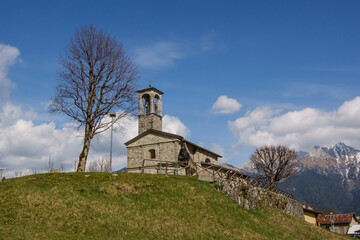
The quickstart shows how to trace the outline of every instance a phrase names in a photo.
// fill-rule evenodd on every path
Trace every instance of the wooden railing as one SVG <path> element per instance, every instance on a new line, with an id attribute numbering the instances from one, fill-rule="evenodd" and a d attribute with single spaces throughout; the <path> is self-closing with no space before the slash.
<path id="1" fill-rule="evenodd" d="M 140 170 L 142 175 L 144 174 L 146 169 L 155 169 L 161 174 L 170 175 L 168 174 L 178 175 L 180 170 L 185 170 L 186 166 L 181 166 L 180 163 L 171 161 L 167 161 L 156 159 L 144 159 L 141 164 L 141 166 L 133 167 L 127 169 L 130 170 L 136 170 L 134 169 Z"/>
<path id="2" fill-rule="evenodd" d="M 198 172 L 204 171 L 208 171 L 208 173 L 212 174 L 214 182 L 217 177 L 229 180 L 230 181 L 235 181 L 240 178 L 244 180 L 250 185 L 255 187 L 259 187 L 285 196 L 292 199 L 296 198 L 292 195 L 276 187 L 274 187 L 271 191 L 271 186 L 268 182 L 261 178 L 253 176 L 251 176 L 240 169 L 218 165 L 207 163 L 200 163 L 202 169 Z"/>
<path id="3" fill-rule="evenodd" d="M 271 190 L 271 185 L 265 180 L 255 176 L 251 176 L 246 172 L 239 169 L 228 166 L 213 164 L 209 163 L 205 163 L 191 162 L 192 167 L 196 167 L 196 171 L 197 177 L 202 176 L 204 171 L 214 183 L 218 178 L 226 179 L 228 181 L 236 181 L 242 179 L 246 181 L 249 185 L 255 187 L 259 187 L 264 189 L 270 191 L 280 194 L 292 199 L 296 199 L 294 196 L 276 187 Z M 141 174 L 143 175 L 146 169 L 155 169 L 161 174 L 170 175 L 168 174 L 178 175 L 181 170 L 185 171 L 190 165 L 181 166 L 179 162 L 167 161 L 155 159 L 144 159 L 141 166 L 137 167 L 129 168 L 130 169 L 137 169 L 141 170 Z M 150 164 L 154 162 L 155 164 Z"/>

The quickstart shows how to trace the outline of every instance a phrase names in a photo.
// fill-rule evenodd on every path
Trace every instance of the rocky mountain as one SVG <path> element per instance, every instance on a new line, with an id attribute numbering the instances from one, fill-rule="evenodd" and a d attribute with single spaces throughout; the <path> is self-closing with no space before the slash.
<path id="1" fill-rule="evenodd" d="M 337 212 L 356 212 L 359 216 L 360 212 L 360 150 L 340 142 L 335 145 L 326 147 L 316 146 L 312 148 L 309 152 L 298 152 L 298 165 L 300 169 L 300 174 L 296 177 L 290 178 L 278 184 L 279 187 L 295 196 L 298 201 L 308 203 L 326 209 L 336 209 Z M 248 164 L 243 164 L 241 168 L 248 168 Z"/>
<path id="2" fill-rule="evenodd" d="M 360 215 L 360 150 L 340 142 L 335 145 L 326 147 L 315 146 L 307 153 L 303 152 L 299 154 L 298 165 L 301 171 L 298 177 L 291 178 L 279 184 L 279 187 L 294 195 L 299 201 L 309 203 L 322 208 L 330 208 L 335 209 L 339 212 L 355 212 Z"/>
<path id="3" fill-rule="evenodd" d="M 340 175 L 342 180 L 343 184 L 348 186 L 350 190 L 354 189 L 359 181 L 360 177 L 360 151 L 354 148 L 343 143 L 339 142 L 335 146 L 325 147 L 316 146 L 309 152 L 308 156 L 303 157 L 299 158 L 299 166 L 303 171 L 308 169 L 313 170 L 320 174 L 328 176 L 331 175 Z"/>

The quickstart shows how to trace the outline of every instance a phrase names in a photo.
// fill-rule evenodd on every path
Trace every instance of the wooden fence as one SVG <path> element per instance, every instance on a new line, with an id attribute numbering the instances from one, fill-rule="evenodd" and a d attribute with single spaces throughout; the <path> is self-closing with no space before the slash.
<path id="1" fill-rule="evenodd" d="M 210 182 L 215 182 L 219 178 L 225 179 L 229 181 L 236 181 L 242 179 L 246 181 L 250 186 L 259 187 L 264 189 L 270 191 L 271 188 L 270 184 L 265 180 L 261 178 L 255 176 L 251 176 L 246 172 L 236 168 L 228 166 L 224 164 L 221 165 L 208 163 L 193 163 L 186 165 L 180 165 L 180 163 L 176 162 L 159 160 L 155 159 L 144 159 L 141 166 L 130 168 L 133 169 L 137 169 L 141 170 L 141 174 L 144 174 L 146 169 L 156 169 L 158 174 L 173 175 L 178 175 L 180 171 L 184 171 L 191 166 L 196 169 L 196 176 L 198 177 L 205 174 L 212 181 Z M 285 196 L 292 199 L 296 199 L 294 196 L 276 187 L 271 191 Z"/>

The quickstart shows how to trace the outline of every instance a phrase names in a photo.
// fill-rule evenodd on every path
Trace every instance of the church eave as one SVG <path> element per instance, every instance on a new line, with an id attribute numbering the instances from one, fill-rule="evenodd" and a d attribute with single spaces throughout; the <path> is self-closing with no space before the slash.
<path id="1" fill-rule="evenodd" d="M 183 138 L 182 136 L 174 134 L 161 131 L 153 129 L 148 129 L 148 130 L 131 139 L 125 143 L 125 146 L 127 146 L 132 143 L 151 133 L 153 133 L 167 136 L 172 137 L 175 139 L 179 139 L 182 140 Z"/>
<path id="2" fill-rule="evenodd" d="M 171 137 L 175 139 L 178 139 L 196 147 L 212 154 L 218 157 L 218 158 L 222 158 L 222 156 L 209 150 L 202 147 L 187 140 L 182 137 L 182 136 L 170 133 L 157 130 L 153 129 L 150 129 L 146 131 L 137 136 L 132 139 L 131 139 L 125 143 L 125 146 L 127 146 L 132 143 L 151 133 L 153 133 L 166 136 Z"/>
<path id="3" fill-rule="evenodd" d="M 165 94 L 164 93 L 157 89 L 153 87 L 149 87 L 141 90 L 136 91 L 139 93 L 150 91 L 152 91 L 156 92 L 161 95 Z"/>
<path id="4" fill-rule="evenodd" d="M 217 156 L 218 158 L 222 158 L 222 156 L 207 149 L 200 146 L 189 141 L 185 139 L 183 139 L 184 141 L 192 145 L 205 151 Z"/>

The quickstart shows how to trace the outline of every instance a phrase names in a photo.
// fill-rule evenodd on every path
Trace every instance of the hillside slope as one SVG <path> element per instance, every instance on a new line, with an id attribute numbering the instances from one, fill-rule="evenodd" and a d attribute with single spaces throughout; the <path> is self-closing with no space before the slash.
<path id="1" fill-rule="evenodd" d="M 356 215 L 360 215 L 360 150 L 340 142 L 332 146 L 315 146 L 308 152 L 298 151 L 298 165 L 300 172 L 298 176 L 286 179 L 285 181 L 278 183 L 278 187 L 294 196 L 300 202 L 307 203 L 323 209 L 329 212 L 348 213 L 355 212 Z M 239 168 L 251 173 L 252 169 L 250 162 L 246 162 L 239 166 Z"/>
<path id="2" fill-rule="evenodd" d="M 231 200 L 217 191 L 214 185 L 191 178 L 180 176 L 144 175 L 122 173 L 115 176 L 108 173 L 63 173 L 59 174 L 42 174 L 7 180 L 0 184 L 0 239 L 348 239 L 284 214 L 274 209 L 266 208 L 255 211 L 244 210 Z"/>

